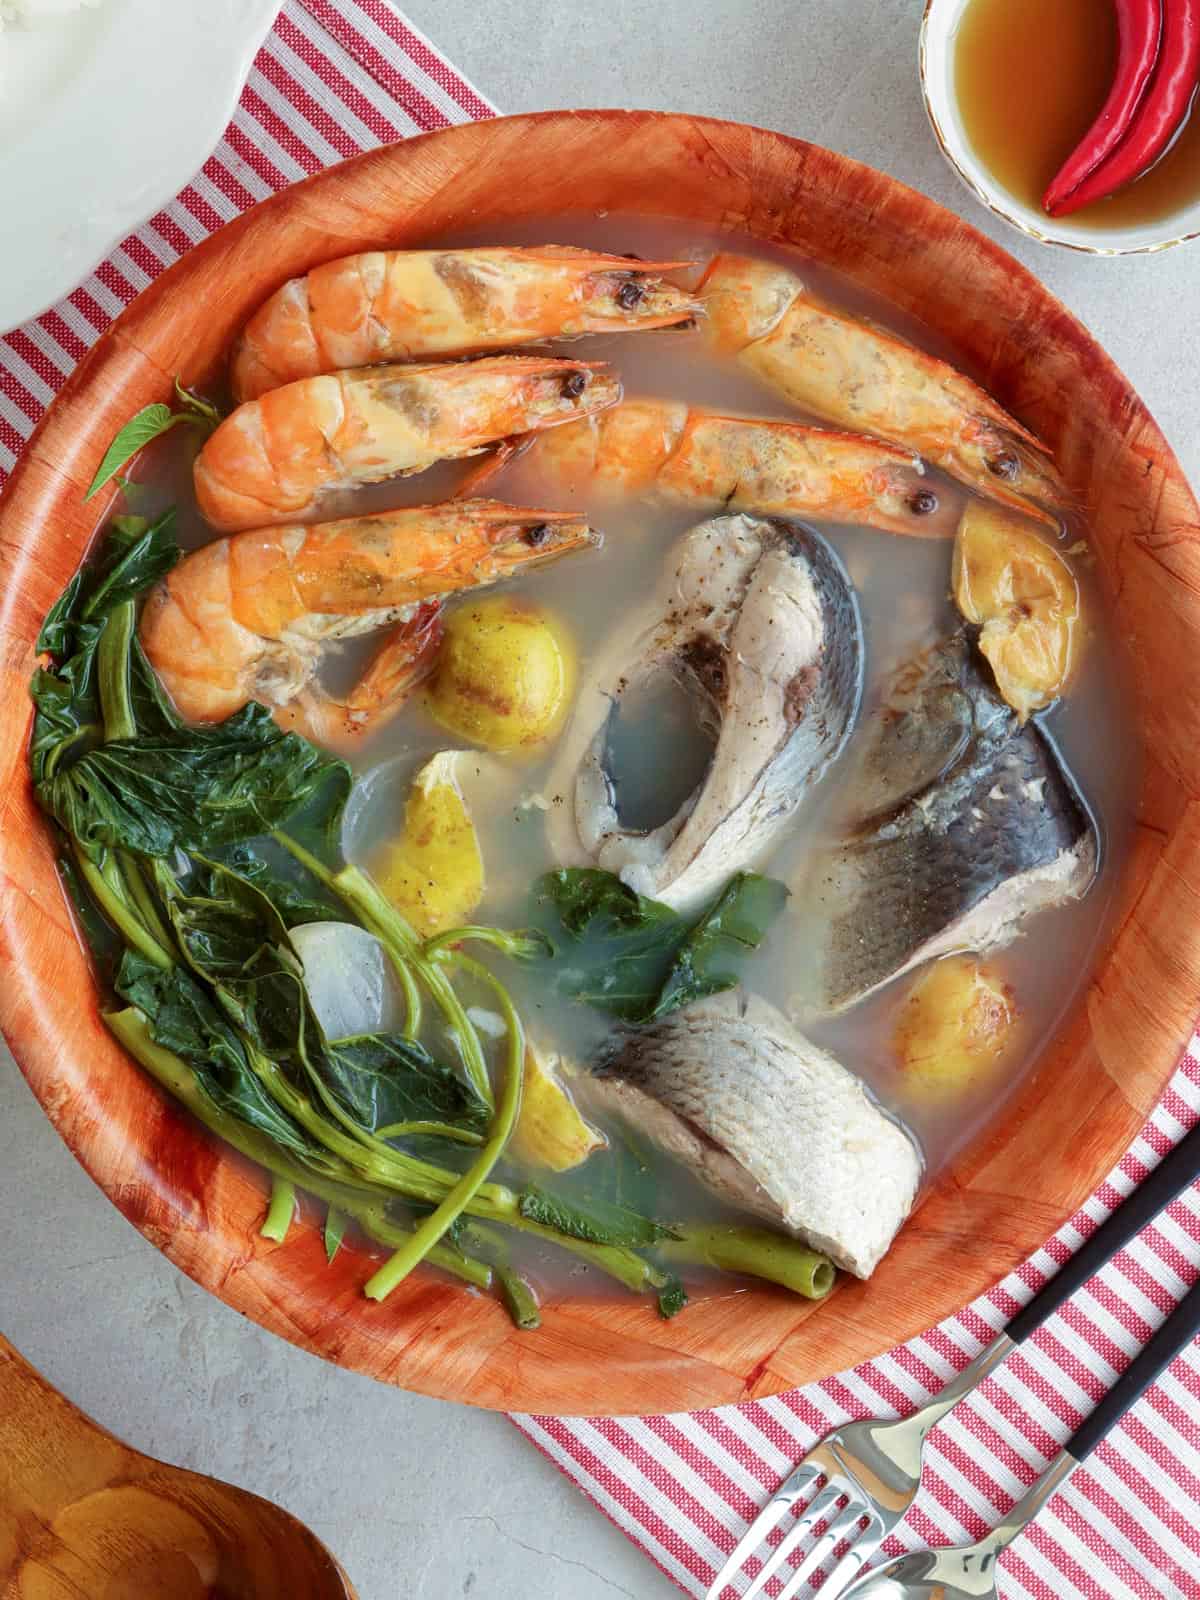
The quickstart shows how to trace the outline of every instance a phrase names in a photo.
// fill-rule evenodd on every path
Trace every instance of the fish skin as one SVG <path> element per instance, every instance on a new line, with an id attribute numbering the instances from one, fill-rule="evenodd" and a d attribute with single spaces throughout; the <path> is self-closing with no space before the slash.
<path id="1" fill-rule="evenodd" d="M 820 536 L 799 525 L 738 515 L 714 518 L 695 527 L 674 546 L 657 591 L 598 664 L 575 712 L 553 786 L 567 798 L 568 824 L 553 841 L 561 861 L 582 860 L 618 874 L 634 890 L 677 907 L 691 907 L 717 892 L 732 874 L 764 854 L 847 743 L 862 695 L 863 632 L 854 591 L 838 559 Z M 717 739 L 706 777 L 671 819 L 647 833 L 622 829 L 606 761 L 608 724 L 626 691 L 663 668 L 677 674 L 697 696 Z"/>
<path id="2" fill-rule="evenodd" d="M 801 1036 L 776 1009 L 760 998 L 733 992 L 702 1001 L 654 1025 L 621 1034 L 587 1083 L 587 1101 L 623 1114 L 644 1134 L 692 1167 L 694 1174 L 720 1195 L 800 1237 L 860 1279 L 869 1277 L 911 1210 L 922 1173 L 922 1159 L 911 1137 L 870 1098 L 862 1083 L 836 1059 Z"/>
<path id="3" fill-rule="evenodd" d="M 899 704 L 885 705 L 873 722 L 852 787 L 859 804 L 848 839 L 810 862 L 795 891 L 830 907 L 830 915 L 813 1010 L 839 1012 L 925 960 L 962 950 L 985 952 L 1011 942 L 1031 914 L 1085 893 L 1095 876 L 1100 851 L 1095 826 L 1049 741 L 1033 722 L 1021 727 L 1015 714 L 996 694 L 983 663 L 961 631 L 936 646 L 914 665 Z"/>

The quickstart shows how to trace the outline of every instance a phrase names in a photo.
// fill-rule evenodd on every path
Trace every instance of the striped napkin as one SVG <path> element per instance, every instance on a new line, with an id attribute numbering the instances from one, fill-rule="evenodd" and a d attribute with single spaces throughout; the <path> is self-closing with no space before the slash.
<path id="1" fill-rule="evenodd" d="M 257 58 L 226 135 L 204 168 L 172 203 L 124 241 L 84 284 L 47 314 L 0 339 L 0 486 L 62 379 L 126 303 L 193 244 L 262 198 L 348 155 L 419 131 L 491 115 L 492 107 L 384 0 L 288 0 Z M 516 1416 L 514 1423 L 689 1595 L 702 1595 L 720 1562 L 797 1457 L 841 1420 L 911 1411 L 962 1367 L 1200 1116 L 1200 1041 L 1197 1037 L 1148 1126 L 1120 1165 L 1074 1218 L 1016 1273 L 961 1314 L 901 1348 L 824 1382 L 776 1398 L 692 1414 L 618 1420 Z M 1192 1190 L 1068 1305 L 932 1435 L 922 1496 L 892 1548 L 976 1539 L 1012 1505 L 1200 1271 L 1200 1190 Z M 1148 1596 L 1200 1600 L 1200 1346 L 1192 1346 L 1003 1558 L 999 1584 L 1004 1600 L 1148 1600 Z"/>

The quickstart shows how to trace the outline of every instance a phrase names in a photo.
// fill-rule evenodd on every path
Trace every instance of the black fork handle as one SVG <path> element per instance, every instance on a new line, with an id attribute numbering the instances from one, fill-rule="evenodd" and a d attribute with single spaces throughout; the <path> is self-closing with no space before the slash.
<path id="1" fill-rule="evenodd" d="M 1075 1432 L 1064 1448 L 1078 1461 L 1082 1461 L 1105 1437 L 1172 1360 L 1200 1334 L 1200 1280 L 1197 1280 L 1100 1402 Z"/>
<path id="2" fill-rule="evenodd" d="M 1141 1185 L 1099 1226 L 1057 1273 L 1010 1322 L 1004 1330 L 1009 1338 L 1018 1343 L 1025 1339 L 1164 1209 L 1166 1205 L 1200 1175 L 1200 1123 L 1196 1124 L 1162 1160 Z"/>

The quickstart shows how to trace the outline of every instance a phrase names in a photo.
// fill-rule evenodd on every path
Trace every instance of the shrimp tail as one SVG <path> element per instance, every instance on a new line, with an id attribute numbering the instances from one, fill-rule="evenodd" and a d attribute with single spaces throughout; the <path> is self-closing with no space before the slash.
<path id="1" fill-rule="evenodd" d="M 342 753 L 351 752 L 393 720 L 432 671 L 444 632 L 442 602 L 436 599 L 416 605 L 411 615 L 385 636 L 359 680 L 343 699 L 328 695 L 314 685 L 307 688 L 291 703 L 274 709 L 275 721 L 287 730 L 301 732 L 323 746 Z"/>

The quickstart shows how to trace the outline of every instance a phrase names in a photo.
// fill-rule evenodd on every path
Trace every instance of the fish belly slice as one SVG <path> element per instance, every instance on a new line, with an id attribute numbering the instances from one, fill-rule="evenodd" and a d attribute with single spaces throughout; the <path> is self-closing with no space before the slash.
<path id="1" fill-rule="evenodd" d="M 912 1138 L 869 1097 L 862 1083 L 834 1058 L 803 1037 L 767 1001 L 732 993 L 699 1003 L 653 1026 L 623 1035 L 587 1087 L 587 1098 L 624 1116 L 718 1195 L 799 1236 L 861 1279 L 870 1276 L 912 1208 L 923 1164 Z"/>

